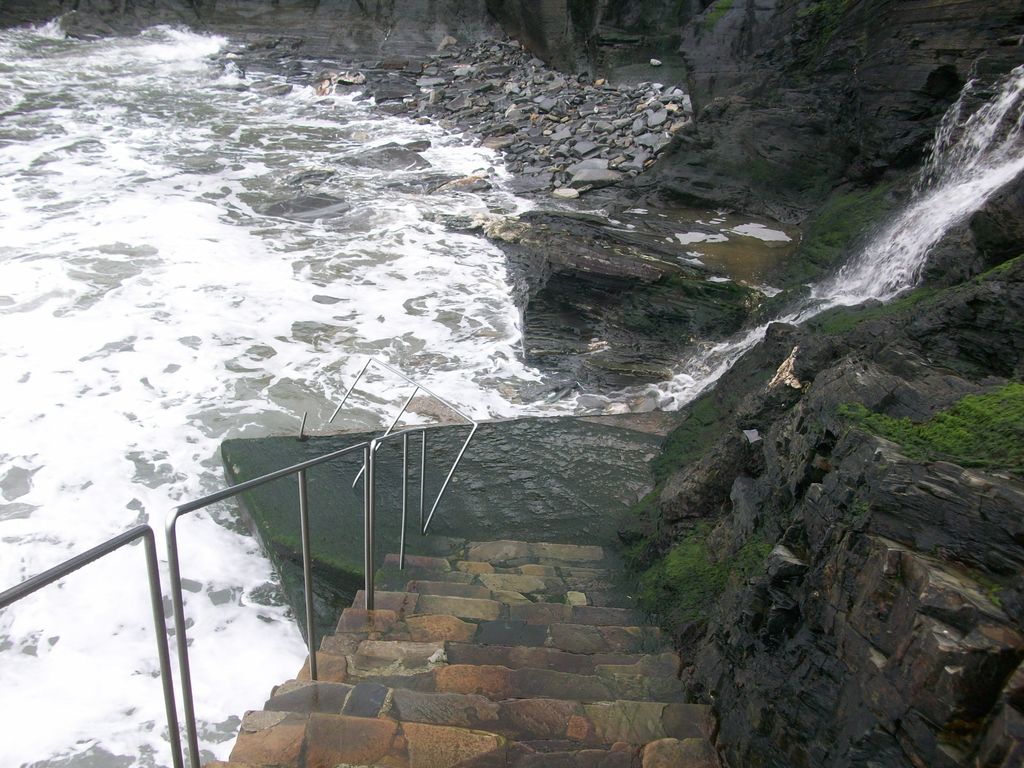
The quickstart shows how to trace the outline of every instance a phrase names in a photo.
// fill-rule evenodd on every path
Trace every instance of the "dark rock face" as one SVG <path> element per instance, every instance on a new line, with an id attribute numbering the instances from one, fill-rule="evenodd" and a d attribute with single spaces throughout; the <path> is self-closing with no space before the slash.
<path id="1" fill-rule="evenodd" d="M 711 202 L 764 212 L 784 221 L 800 221 L 839 182 L 871 183 L 918 163 L 938 121 L 973 70 L 987 76 L 1006 71 L 1020 61 L 1019 29 L 1024 20 L 1020 4 L 1014 0 L 904 3 L 891 0 L 773 0 L 769 2 L 725 4 L 720 0 L 686 25 L 680 47 L 690 75 L 689 89 L 698 112 L 695 126 L 639 185 L 639 193 Z"/>
<path id="2" fill-rule="evenodd" d="M 529 50 L 554 67 L 569 72 L 587 71 L 595 53 L 595 36 L 601 4 L 592 0 L 535 0 L 529 3 L 518 0 L 487 0 L 486 7 L 509 34 L 523 43 Z"/>
<path id="3" fill-rule="evenodd" d="M 1024 177 L 1021 177 L 997 194 L 964 225 L 954 228 L 929 254 L 923 277 L 926 282 L 937 285 L 953 285 L 1020 254 L 1020 245 L 1024 240 Z"/>
<path id="4" fill-rule="evenodd" d="M 624 386 L 667 378 L 672 365 L 697 341 L 722 337 L 738 330 L 764 297 L 756 290 L 718 278 L 718 274 L 704 266 L 694 266 L 684 246 L 670 236 L 675 230 L 672 219 L 616 213 L 615 225 L 597 216 L 537 211 L 512 219 L 482 224 L 483 232 L 507 253 L 515 297 L 522 308 L 525 357 L 533 364 L 567 369 L 579 383 Z"/>
<path id="5" fill-rule="evenodd" d="M 759 539 L 775 546 L 752 578 L 732 585 L 707 622 L 680 629 L 679 638 L 694 664 L 684 673 L 692 693 L 715 703 L 719 718 L 718 746 L 733 766 L 1013 766 L 1023 750 L 1021 680 L 1024 654 L 1024 480 L 1008 472 L 973 469 L 947 461 L 912 459 L 898 445 L 863 431 L 842 414 L 844 404 L 861 403 L 875 412 L 922 421 L 970 394 L 988 392 L 1021 376 L 1024 354 L 1019 329 L 1024 326 L 1024 262 L 1019 257 L 975 279 L 943 290 L 921 289 L 915 298 L 887 307 L 868 307 L 825 315 L 807 327 L 771 326 L 764 343 L 741 360 L 709 397 L 719 403 L 717 438 L 661 487 L 656 526 L 648 526 L 649 554 L 666 548 L 697 521 L 712 521 L 707 545 L 712 557 L 728 562 L 748 540 Z M 791 378 L 778 377 L 768 386 L 751 372 L 772 370 L 788 359 Z M 754 443 L 742 430 L 757 430 Z"/>

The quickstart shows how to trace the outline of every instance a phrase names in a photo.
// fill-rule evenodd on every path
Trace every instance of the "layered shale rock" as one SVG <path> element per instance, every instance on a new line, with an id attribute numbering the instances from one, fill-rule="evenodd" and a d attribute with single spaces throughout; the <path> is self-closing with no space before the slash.
<path id="1" fill-rule="evenodd" d="M 720 718 L 719 746 L 734 765 L 1016 766 L 1021 756 L 1021 665 L 1024 660 L 1024 485 L 1019 445 L 1021 349 L 1018 330 L 1024 323 L 1024 262 L 1019 257 L 951 288 L 923 288 L 891 304 L 828 312 L 805 328 L 773 325 L 764 342 L 736 365 L 710 394 L 694 403 L 674 437 L 659 486 L 622 532 L 642 570 L 641 588 L 693 661 L 686 672 L 690 692 L 714 703 Z"/>

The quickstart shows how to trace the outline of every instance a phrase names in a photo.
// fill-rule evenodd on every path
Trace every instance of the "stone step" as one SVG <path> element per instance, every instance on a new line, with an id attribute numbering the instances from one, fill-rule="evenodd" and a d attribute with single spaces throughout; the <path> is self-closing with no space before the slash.
<path id="1" fill-rule="evenodd" d="M 611 663 L 587 664 L 576 655 L 547 649 L 514 653 L 508 649 L 496 648 L 496 653 L 476 655 L 474 662 L 466 663 L 473 656 L 457 649 L 444 651 L 448 663 L 430 662 L 430 658 L 437 649 L 436 645 L 419 652 L 417 647 L 406 651 L 413 656 L 412 664 L 405 664 L 393 654 L 381 656 L 379 648 L 367 648 L 359 655 L 357 644 L 345 653 L 317 652 L 319 681 L 341 683 L 378 682 L 391 687 L 400 686 L 427 692 L 481 693 L 499 698 L 560 697 L 588 701 L 617 700 L 685 701 L 683 687 L 677 675 L 680 665 L 679 657 L 670 651 L 660 654 L 603 656 L 598 660 Z M 307 662 L 296 677 L 301 681 L 310 680 Z"/>
<path id="2" fill-rule="evenodd" d="M 406 581 L 402 591 L 420 594 L 488 599 L 494 599 L 491 589 L 481 584 L 463 583 L 456 583 L 445 581 L 419 580 Z"/>
<path id="3" fill-rule="evenodd" d="M 356 607 L 343 610 L 335 634 L 360 639 L 430 642 L 445 641 L 470 642 L 482 645 L 549 647 L 581 654 L 606 652 L 627 653 L 652 653 L 663 649 L 666 644 L 659 629 L 651 626 L 593 626 L 585 624 L 531 624 L 524 620 L 507 619 L 471 621 L 448 615 L 412 615 L 401 621 L 395 611 L 367 611 Z"/>
<path id="4" fill-rule="evenodd" d="M 319 768 L 342 765 L 352 768 L 371 768 L 382 765 L 415 768 L 452 768 L 470 759 L 489 754 L 498 754 L 503 747 L 503 739 L 496 734 L 465 729 L 410 722 L 403 723 L 393 719 L 356 717 L 338 714 L 261 711 L 245 713 L 228 765 L 240 764 L 254 768 Z"/>
<path id="5" fill-rule="evenodd" d="M 585 605 L 570 605 L 563 603 L 537 603 L 509 605 L 507 619 L 522 620 L 532 624 L 548 624 L 561 623 L 582 624 L 594 626 L 642 626 L 647 618 L 640 610 L 625 608 L 604 607 Z"/>
<path id="6" fill-rule="evenodd" d="M 395 574 L 407 574 L 405 579 L 428 577 L 453 581 L 461 581 L 467 576 L 494 575 L 524 575 L 558 577 L 571 579 L 602 578 L 614 581 L 621 568 L 598 567 L 572 564 L 550 565 L 527 563 L 515 566 L 496 566 L 488 562 L 437 558 L 429 558 L 407 555 L 404 569 L 400 567 L 399 555 L 391 553 L 386 555 L 383 565 L 378 569 L 378 573 Z"/>
<path id="7" fill-rule="evenodd" d="M 582 624 L 530 624 L 521 620 L 481 621 L 472 641 L 481 645 L 541 647 L 553 648 L 579 654 L 612 653 L 652 653 L 663 649 L 665 645 L 660 630 L 653 627 L 593 626 Z"/>
<path id="8" fill-rule="evenodd" d="M 423 692 L 445 692 L 483 695 L 494 700 L 541 697 L 570 699 L 582 702 L 593 702 L 613 700 L 642 700 L 669 703 L 686 701 L 683 683 L 673 675 L 616 675 L 601 669 L 595 674 L 580 674 L 526 667 L 514 669 L 495 665 L 449 664 L 411 676 L 399 677 L 380 676 L 360 679 L 379 683 L 392 687 L 400 686 Z"/>
<path id="9" fill-rule="evenodd" d="M 587 654 L 578 654 L 551 648 L 514 646 L 483 646 L 467 643 L 449 642 L 444 644 L 447 663 L 452 664 L 487 666 L 496 665 L 514 669 L 525 668 L 546 669 L 577 674 L 615 674 L 621 676 L 660 674 L 677 675 L 680 667 L 679 655 L 668 651 L 658 654 L 605 653 Z"/>
<path id="10" fill-rule="evenodd" d="M 591 573 L 575 574 L 562 569 L 545 566 L 533 566 L 546 572 L 522 573 L 525 567 L 518 569 L 505 569 L 513 572 L 494 572 L 471 574 L 458 571 L 432 572 L 408 570 L 382 569 L 377 574 L 375 585 L 377 591 L 414 592 L 426 594 L 486 598 L 505 602 L 548 601 L 625 608 L 634 606 L 634 601 L 614 580 L 610 574 L 596 575 Z"/>
<path id="11" fill-rule="evenodd" d="M 563 566 L 606 566 L 610 560 L 601 546 L 566 544 L 547 542 L 528 542 L 512 540 L 499 540 L 486 542 L 469 542 L 466 546 L 465 559 L 471 561 L 481 561 L 497 566 L 513 567 L 528 564 Z"/>
<path id="12" fill-rule="evenodd" d="M 712 725 L 708 707 L 694 704 L 615 700 L 588 703 L 560 698 L 520 698 L 495 701 L 483 695 L 446 692 L 426 692 L 368 682 L 353 684 L 296 682 L 280 686 L 264 706 L 265 711 L 308 714 L 317 713 L 363 718 L 386 718 L 398 721 L 485 731 L 516 740 L 553 739 L 586 744 L 610 745 L 619 742 L 642 744 L 664 738 L 710 738 Z"/>
<path id="13" fill-rule="evenodd" d="M 503 568 L 512 569 L 524 566 L 541 566 L 577 568 L 606 568 L 616 565 L 615 561 L 601 546 L 570 544 L 551 542 L 528 542 L 516 540 L 498 540 L 486 542 L 468 542 L 439 551 L 432 556 L 406 554 L 405 567 L 449 571 L 455 563 L 475 563 L 484 564 L 484 573 Z M 387 553 L 385 557 L 384 566 L 397 568 L 399 563 L 398 553 Z"/>
<path id="14" fill-rule="evenodd" d="M 568 749 L 564 741 L 505 742 L 494 752 L 472 757 L 458 764 L 456 768 L 639 768 L 721 768 L 713 745 L 705 738 L 682 739 L 665 739 L 654 741 L 642 746 L 619 743 L 608 748 L 592 747 L 574 750 Z"/>
<path id="15" fill-rule="evenodd" d="M 491 599 L 408 592 L 374 591 L 375 610 L 393 610 L 400 620 L 415 615 L 449 615 L 461 619 L 475 621 L 487 621 L 501 619 L 521 620 L 531 624 L 582 624 L 596 626 L 642 626 L 646 617 L 638 609 L 581 605 L 572 605 L 567 603 L 502 601 Z M 359 589 L 353 601 L 353 608 L 360 608 L 365 605 L 365 592 Z"/>

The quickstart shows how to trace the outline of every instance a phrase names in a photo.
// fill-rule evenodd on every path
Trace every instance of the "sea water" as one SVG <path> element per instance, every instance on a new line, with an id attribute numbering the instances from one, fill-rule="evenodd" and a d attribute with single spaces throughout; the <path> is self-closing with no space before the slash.
<path id="1" fill-rule="evenodd" d="M 243 76 L 224 55 L 228 40 L 160 27 L 132 37 L 70 41 L 54 26 L 0 32 L 0 560 L 0 588 L 7 588 L 140 522 L 159 530 L 172 506 L 223 486 L 217 450 L 223 438 L 297 432 L 304 412 L 311 430 L 322 425 L 368 355 L 381 357 L 479 419 L 537 411 L 519 393 L 542 376 L 521 362 L 519 321 L 500 252 L 480 237 L 447 231 L 436 221 L 446 215 L 512 214 L 528 205 L 502 189 L 505 173 L 496 154 L 442 130 L 376 114 L 353 94 L 320 98 L 309 87 L 271 74 Z M 169 761 L 142 551 L 131 546 L 0 614 L 0 765 L 164 765 Z M 227 756 L 241 713 L 260 706 L 272 685 L 295 675 L 306 653 L 265 558 L 228 507 L 190 515 L 179 526 L 196 706 L 206 755 Z M 367 381 L 372 392 L 338 417 L 337 427 L 377 427 L 409 389 L 399 380 Z M 426 141 L 429 170 L 387 173 L 347 162 L 384 143 Z M 300 221 L 273 205 L 316 193 L 344 202 L 342 214 Z M 423 187 L 475 173 L 491 178 L 496 188 L 485 195 L 424 193 Z"/>

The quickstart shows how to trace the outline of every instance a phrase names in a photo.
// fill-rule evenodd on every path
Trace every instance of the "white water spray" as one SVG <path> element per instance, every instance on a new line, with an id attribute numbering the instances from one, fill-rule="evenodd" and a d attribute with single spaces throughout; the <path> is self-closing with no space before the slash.
<path id="1" fill-rule="evenodd" d="M 969 81 L 938 127 L 932 149 L 909 203 L 873 236 L 863 249 L 832 276 L 814 287 L 808 300 L 777 318 L 775 322 L 799 323 L 833 307 L 855 305 L 871 299 L 887 300 L 917 283 L 929 252 L 950 229 L 964 222 L 998 191 L 1024 172 L 1024 64 L 1008 73 L 993 97 L 966 118 L 967 102 L 973 97 L 978 84 Z M 726 372 L 745 353 L 763 339 L 768 323 L 729 341 L 716 344 L 691 357 L 680 366 L 683 372 L 656 387 L 662 408 L 678 409 L 698 396 Z"/>

